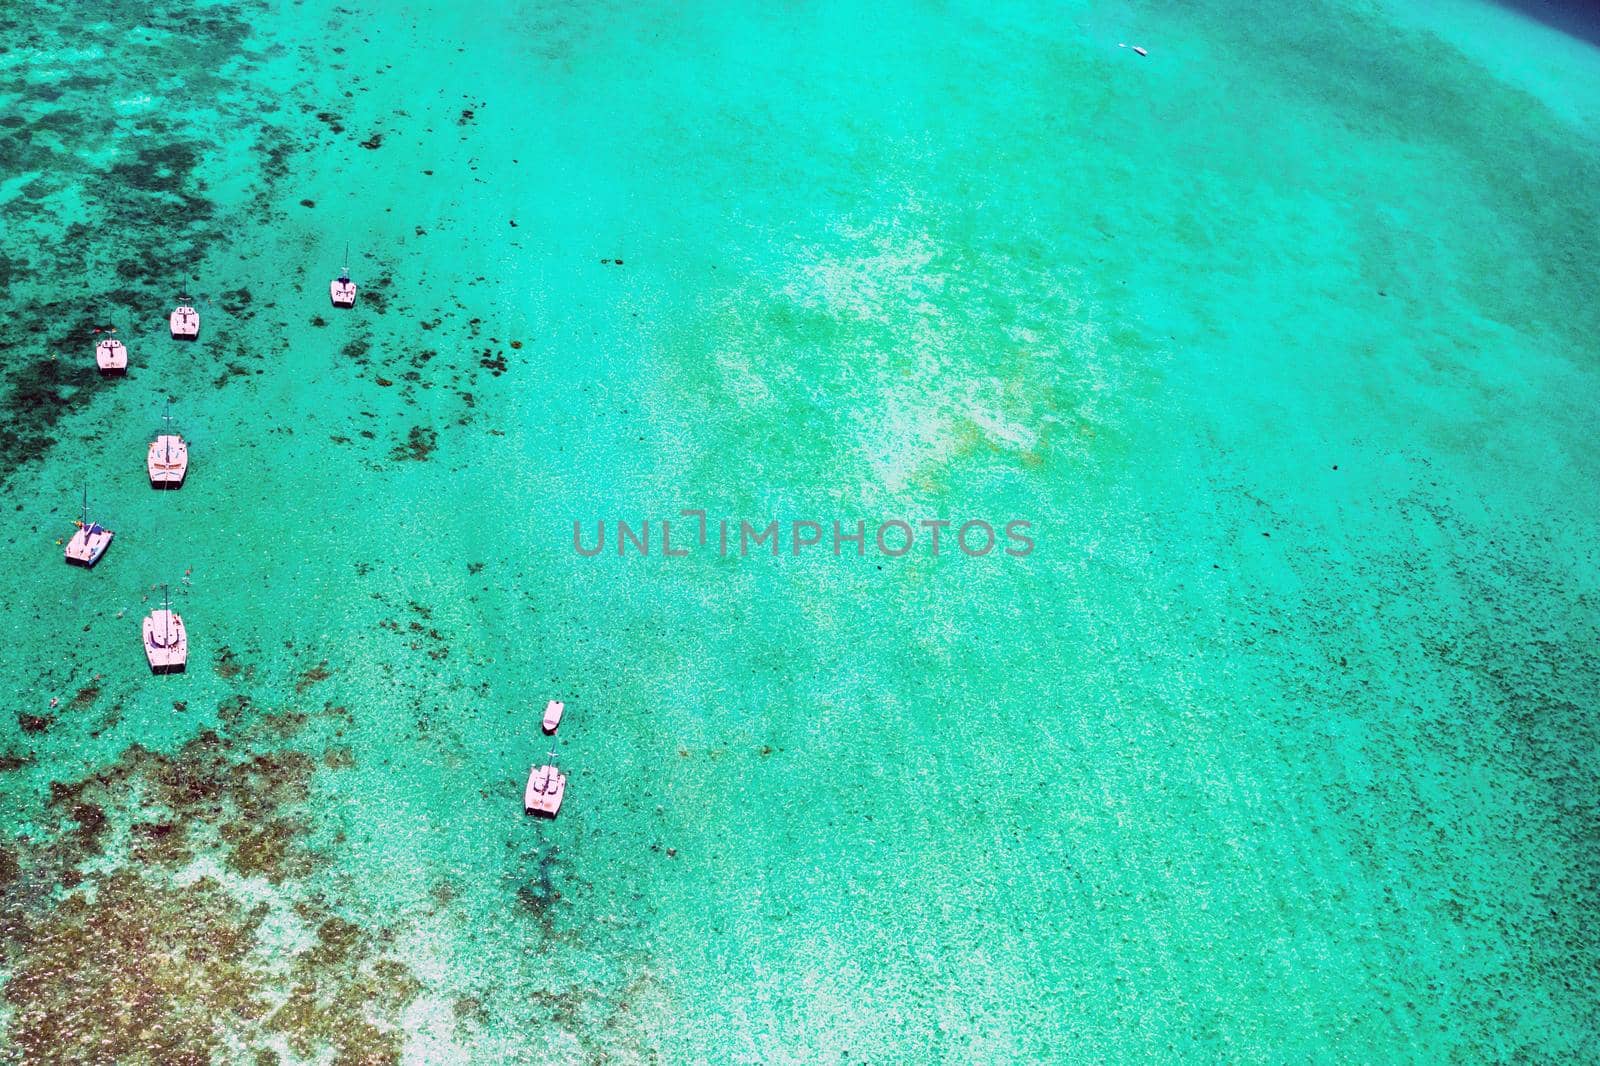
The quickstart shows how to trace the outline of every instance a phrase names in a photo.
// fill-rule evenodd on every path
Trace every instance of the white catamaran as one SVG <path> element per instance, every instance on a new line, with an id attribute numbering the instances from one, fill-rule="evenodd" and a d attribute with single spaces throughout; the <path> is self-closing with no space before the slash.
<path id="1" fill-rule="evenodd" d="M 181 672 L 185 670 L 188 650 L 186 629 L 183 620 L 171 609 L 167 586 L 163 584 L 163 607 L 154 611 L 143 620 L 143 636 L 145 653 L 152 672 L 158 674 Z"/>
<path id="2" fill-rule="evenodd" d="M 68 563 L 91 569 L 104 554 L 114 535 L 112 531 L 89 519 L 86 487 L 83 494 L 82 517 L 76 524 L 78 528 L 65 546 L 65 558 Z"/>
<path id="3" fill-rule="evenodd" d="M 176 489 L 184 483 L 188 462 L 188 445 L 181 435 L 171 432 L 170 402 L 163 417 L 165 432 L 160 433 L 148 447 L 147 469 L 151 486 L 158 489 Z"/>

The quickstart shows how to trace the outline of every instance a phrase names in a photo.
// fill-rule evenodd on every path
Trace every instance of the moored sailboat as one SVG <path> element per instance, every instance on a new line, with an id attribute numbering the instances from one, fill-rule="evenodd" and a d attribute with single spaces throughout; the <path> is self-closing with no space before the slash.
<path id="1" fill-rule="evenodd" d="M 353 307 L 355 302 L 357 287 L 350 276 L 347 264 L 342 268 L 341 274 L 330 283 L 330 295 L 333 306 L 347 309 Z M 345 264 L 348 263 L 348 246 L 346 246 Z"/>
<path id="2" fill-rule="evenodd" d="M 128 354 L 126 346 L 119 340 L 109 337 L 99 341 L 96 346 L 96 355 L 97 367 L 102 375 L 126 374 L 128 365 Z"/>
<path id="3" fill-rule="evenodd" d="M 185 670 L 188 650 L 186 628 L 182 619 L 171 609 L 167 586 L 163 584 L 163 606 L 144 618 L 142 627 L 145 653 L 152 672 L 158 674 L 181 672 Z"/>
<path id="4" fill-rule="evenodd" d="M 188 444 L 181 435 L 171 432 L 170 403 L 163 419 L 167 431 L 157 435 L 148 447 L 147 458 L 147 470 L 151 486 L 158 489 L 179 488 L 185 480 L 188 462 Z"/>
<path id="5" fill-rule="evenodd" d="M 546 765 L 532 767 L 525 790 L 525 813 L 554 818 L 559 811 L 564 795 L 564 790 L 567 779 L 565 774 L 560 773 L 555 763 L 556 753 L 552 751 L 548 755 L 549 761 Z"/>
<path id="6" fill-rule="evenodd" d="M 179 305 L 168 315 L 171 334 L 174 339 L 193 341 L 197 339 L 200 325 L 199 313 L 195 307 L 189 303 L 190 297 L 185 293 L 179 295 Z"/>
<path id="7" fill-rule="evenodd" d="M 89 520 L 86 487 L 83 494 L 82 515 L 76 524 L 78 528 L 67 543 L 65 549 L 65 559 L 70 564 L 92 568 L 104 554 L 115 533 L 97 523 Z"/>

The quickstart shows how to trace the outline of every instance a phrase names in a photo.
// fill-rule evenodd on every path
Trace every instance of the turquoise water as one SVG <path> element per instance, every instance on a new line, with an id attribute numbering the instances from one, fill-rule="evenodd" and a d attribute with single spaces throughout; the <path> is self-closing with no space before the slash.
<path id="1" fill-rule="evenodd" d="M 0 15 L 0 188 L 6 479 L 0 741 L 0 1021 L 8 1061 L 53 1062 L 1574 1061 L 1600 1059 L 1595 948 L 1600 450 L 1595 443 L 1600 53 L 1513 14 L 1462 0 L 1424 7 L 1322 2 L 1265 15 L 1230 5 L 589 6 L 29 5 Z M 738 521 L 1030 520 L 1031 555 L 851 554 L 578 556 L 572 522 L 675 522 L 685 507 Z M 568 701 L 556 747 L 570 783 L 558 820 L 525 819 L 518 803 L 546 698 Z M 166 582 L 191 630 L 190 672 L 150 678 L 136 624 Z M 140 466 L 168 395 L 194 458 L 181 492 L 152 493 Z M 59 562 L 84 484 L 116 543 L 92 573 Z M 131 347 L 127 379 L 96 379 L 91 328 L 111 323 Z M 170 342 L 164 316 L 183 287 L 203 313 L 199 344 Z M 362 302 L 337 313 L 325 296 L 348 246 Z"/>

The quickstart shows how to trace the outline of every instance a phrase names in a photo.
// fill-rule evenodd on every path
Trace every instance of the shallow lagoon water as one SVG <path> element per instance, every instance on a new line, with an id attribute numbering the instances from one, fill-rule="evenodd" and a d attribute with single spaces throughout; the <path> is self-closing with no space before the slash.
<path id="1" fill-rule="evenodd" d="M 1596 384 L 1595 50 L 1504 10 L 1314 3 L 1264 21 L 1227 4 L 744 9 L 502 4 L 321 7 L 37 4 L 0 22 L 6 500 L 0 854 L 3 1045 L 15 1061 L 996 1061 L 1584 1059 L 1595 1050 Z M 676 519 L 686 507 L 737 520 L 1029 519 L 1038 545 L 1028 558 L 930 555 L 577 556 L 572 521 Z M 559 820 L 524 819 L 517 802 L 547 697 L 569 701 L 556 748 L 572 779 Z M 134 635 L 157 583 L 171 583 L 192 633 L 191 671 L 151 679 Z M 139 466 L 168 394 L 193 453 L 188 485 L 154 494 Z M 84 483 L 117 541 L 91 574 L 58 563 Z M 91 327 L 111 323 L 131 347 L 126 380 L 93 377 Z M 205 324 L 195 346 L 166 339 L 164 316 L 180 287 L 196 296 Z M 325 296 L 348 247 L 362 302 L 343 314 Z"/>

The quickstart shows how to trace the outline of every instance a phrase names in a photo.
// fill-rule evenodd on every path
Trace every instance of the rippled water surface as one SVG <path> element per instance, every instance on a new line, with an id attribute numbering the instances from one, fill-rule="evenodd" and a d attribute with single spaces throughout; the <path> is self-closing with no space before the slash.
<path id="1" fill-rule="evenodd" d="M 1316 0 L 1271 13 L 1222 3 L 883 5 L 75 3 L 32 1 L 0 11 L 0 445 L 5 455 L 0 584 L 0 1060 L 32 1063 L 1106 1061 L 1576 1061 L 1597 1058 L 1597 728 L 1600 694 L 1599 328 L 1600 50 L 1547 26 L 1461 0 L 1421 9 Z M 715 552 L 716 519 L 869 523 L 867 550 Z M 570 785 L 557 821 L 526 819 L 519 804 L 546 698 L 568 701 L 556 748 Z M 189 672 L 152 678 L 137 630 L 165 582 L 191 631 Z M 572 523 L 623 519 L 692 546 L 686 557 L 574 553 Z M 140 465 L 167 398 L 193 457 L 180 492 L 152 492 Z M 948 538 L 969 520 L 1032 522 L 1032 554 L 966 556 Z M 93 572 L 60 561 L 83 488 L 116 541 Z M 952 520 L 940 552 L 880 553 L 870 530 L 886 520 Z M 126 379 L 94 374 L 94 328 L 114 325 L 131 352 Z M 203 315 L 198 344 L 170 341 L 164 315 L 185 290 Z M 348 313 L 326 299 L 346 250 L 362 297 Z M 708 512 L 704 547 L 682 509 Z"/>

